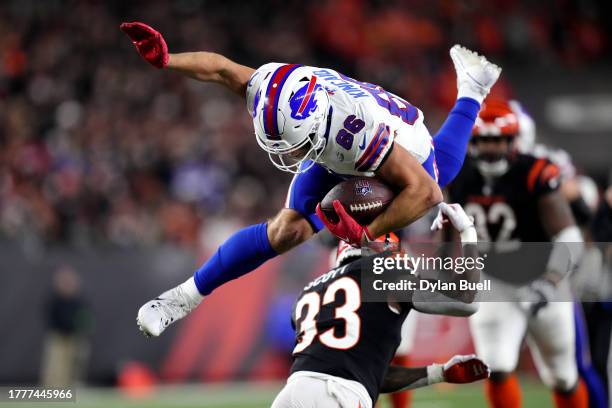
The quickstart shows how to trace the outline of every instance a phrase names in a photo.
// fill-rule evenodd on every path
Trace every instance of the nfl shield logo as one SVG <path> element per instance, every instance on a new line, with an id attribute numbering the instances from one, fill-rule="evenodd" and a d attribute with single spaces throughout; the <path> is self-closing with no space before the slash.
<path id="1" fill-rule="evenodd" d="M 369 182 L 366 180 L 359 180 L 355 185 L 355 194 L 358 196 L 365 196 L 368 194 L 372 193 L 372 189 Z"/>

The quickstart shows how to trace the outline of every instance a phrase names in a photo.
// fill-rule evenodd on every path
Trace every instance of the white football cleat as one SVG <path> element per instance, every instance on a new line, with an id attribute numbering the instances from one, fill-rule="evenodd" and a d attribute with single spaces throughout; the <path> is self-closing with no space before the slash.
<path id="1" fill-rule="evenodd" d="M 152 336 L 157 337 L 169 326 L 189 314 L 202 301 L 203 297 L 197 290 L 193 277 L 182 284 L 161 294 L 160 296 L 146 303 L 139 309 L 137 317 L 137 323 L 141 332 L 148 337 Z"/>
<path id="2" fill-rule="evenodd" d="M 450 50 L 450 55 L 453 61 L 457 75 L 458 97 L 470 97 L 482 104 L 484 99 L 501 74 L 502 69 L 498 66 L 490 62 L 484 57 L 460 45 L 454 45 Z"/>

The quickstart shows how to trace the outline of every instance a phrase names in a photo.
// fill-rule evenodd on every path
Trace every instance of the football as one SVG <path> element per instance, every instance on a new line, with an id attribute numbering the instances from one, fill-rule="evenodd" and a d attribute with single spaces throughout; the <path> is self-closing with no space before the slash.
<path id="1" fill-rule="evenodd" d="M 321 202 L 321 210 L 330 221 L 337 222 L 338 218 L 333 207 L 333 200 L 339 200 L 349 214 L 361 225 L 367 225 L 373 221 L 378 215 L 382 213 L 391 202 L 396 194 L 386 185 L 382 182 L 374 178 L 356 177 L 342 182 L 338 184 L 328 192 Z"/>

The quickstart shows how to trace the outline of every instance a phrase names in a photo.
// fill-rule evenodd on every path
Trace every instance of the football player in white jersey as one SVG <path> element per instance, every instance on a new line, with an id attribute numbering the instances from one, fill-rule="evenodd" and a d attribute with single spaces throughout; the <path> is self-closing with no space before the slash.
<path id="1" fill-rule="evenodd" d="M 359 246 L 373 238 L 404 227 L 420 217 L 443 199 L 440 188 L 454 178 L 463 163 L 472 128 L 482 101 L 500 75 L 501 69 L 475 53 L 457 45 L 449 51 L 457 72 L 458 99 L 448 118 L 433 139 L 424 125 L 422 111 L 378 86 L 353 80 L 333 70 L 290 64 L 268 63 L 256 70 L 236 63 L 218 54 L 207 52 L 170 53 L 161 34 L 144 23 L 122 23 L 121 28 L 131 39 L 142 57 L 156 67 L 174 70 L 201 81 L 218 83 L 246 98 L 248 111 L 252 115 L 257 143 L 269 156 L 276 167 L 296 174 L 290 186 L 285 207 L 270 221 L 241 229 L 222 244 L 214 255 L 184 283 L 166 292 L 143 306 L 138 312 L 138 323 L 144 334 L 156 336 L 172 323 L 185 316 L 219 285 L 252 271 L 264 262 L 304 242 L 325 226 L 337 236 L 355 246 Z M 317 204 L 332 187 L 344 179 L 355 175 L 374 176 L 395 188 L 397 195 L 389 207 L 367 226 L 361 226 L 345 212 L 339 202 L 333 203 L 340 222 L 333 224 L 316 212 Z"/>

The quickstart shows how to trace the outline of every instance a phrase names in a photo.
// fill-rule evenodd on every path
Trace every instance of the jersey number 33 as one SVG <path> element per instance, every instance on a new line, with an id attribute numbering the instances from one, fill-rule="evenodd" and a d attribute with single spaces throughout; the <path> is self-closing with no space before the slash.
<path id="1" fill-rule="evenodd" d="M 359 341 L 361 326 L 361 320 L 357 312 L 361 305 L 361 297 L 359 285 L 352 278 L 344 277 L 335 281 L 324 289 L 322 296 L 317 292 L 309 292 L 302 295 L 295 306 L 296 328 L 299 340 L 292 353 L 302 352 L 318 337 L 320 343 L 330 348 L 347 350 L 355 346 Z M 340 292 L 344 292 L 345 303 L 333 309 L 333 317 L 339 323 L 319 334 L 317 324 L 322 314 L 320 313 L 323 308 L 331 308 Z M 345 333 L 337 338 L 336 332 Z"/>

